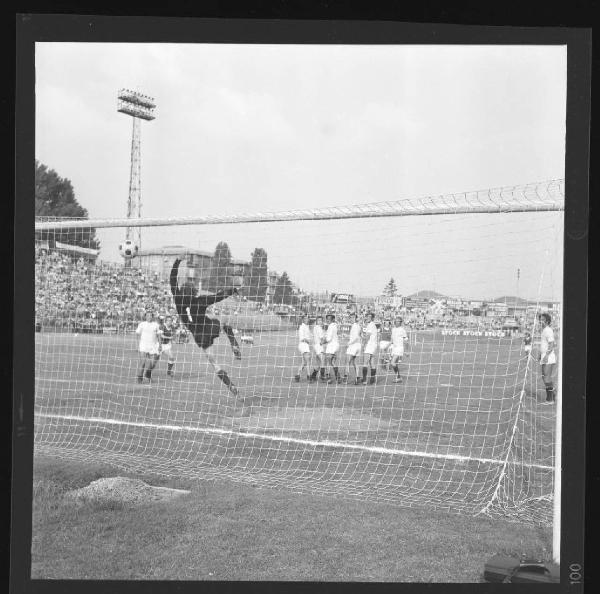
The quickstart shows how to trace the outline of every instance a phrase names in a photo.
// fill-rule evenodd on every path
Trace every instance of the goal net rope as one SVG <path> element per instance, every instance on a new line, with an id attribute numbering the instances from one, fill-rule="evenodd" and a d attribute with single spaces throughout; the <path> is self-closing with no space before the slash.
<path id="1" fill-rule="evenodd" d="M 77 460 L 101 461 L 133 472 L 199 479 L 221 478 L 295 491 L 506 518 L 545 525 L 551 524 L 556 409 L 542 404 L 546 395 L 540 372 L 538 313 L 551 314 L 556 344 L 560 345 L 564 187 L 562 179 L 522 186 L 374 204 L 282 212 L 210 216 L 191 219 L 36 220 L 35 294 L 36 308 L 35 391 L 35 451 Z M 169 281 L 175 259 L 182 259 L 176 276 L 178 286 L 205 296 L 235 286 L 239 291 L 208 307 L 207 315 L 231 330 L 242 356 L 238 359 L 224 330 L 207 351 L 199 346 L 176 309 Z M 171 351 L 163 345 L 150 377 L 137 381 L 142 361 L 137 329 L 149 311 L 156 321 L 173 316 Z M 326 314 L 334 314 L 339 346 L 330 345 L 333 357 L 320 359 L 315 327 Z M 140 227 L 143 244 L 132 259 L 123 259 L 125 226 Z M 347 352 L 353 312 L 362 330 L 362 352 L 353 360 Z M 389 342 L 398 317 L 407 335 L 402 358 Z M 308 328 L 308 367 L 302 367 L 299 328 L 305 314 Z M 366 354 L 369 316 L 374 313 L 376 350 L 370 357 Z M 237 394 L 215 372 L 225 371 Z"/>

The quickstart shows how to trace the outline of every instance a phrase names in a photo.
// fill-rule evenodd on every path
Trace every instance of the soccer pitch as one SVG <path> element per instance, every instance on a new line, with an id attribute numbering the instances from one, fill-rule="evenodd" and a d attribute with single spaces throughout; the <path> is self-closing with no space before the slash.
<path id="1" fill-rule="evenodd" d="M 551 492 L 554 421 L 552 409 L 537 406 L 537 365 L 528 364 L 518 338 L 442 337 L 439 331 L 419 331 L 409 356 L 402 365 L 403 383 L 393 383 L 394 375 L 379 366 L 376 385 L 310 383 L 293 381 L 299 359 L 294 329 L 256 334 L 254 346 L 243 346 L 243 360 L 234 360 L 224 337 L 215 342 L 217 352 L 243 396 L 252 399 L 244 411 L 220 383 L 194 343 L 173 345 L 177 359 L 174 378 L 166 376 L 166 361 L 159 362 L 151 384 L 136 384 L 137 342 L 134 336 L 36 333 L 36 374 L 35 431 L 36 451 L 79 460 L 102 461 L 129 471 L 185 478 L 225 478 L 260 486 L 284 488 L 300 492 L 347 497 L 478 514 L 494 496 L 503 471 L 511 476 L 512 500 L 499 499 L 499 512 L 508 511 L 513 518 L 534 516 L 546 520 L 550 512 L 547 495 Z"/>

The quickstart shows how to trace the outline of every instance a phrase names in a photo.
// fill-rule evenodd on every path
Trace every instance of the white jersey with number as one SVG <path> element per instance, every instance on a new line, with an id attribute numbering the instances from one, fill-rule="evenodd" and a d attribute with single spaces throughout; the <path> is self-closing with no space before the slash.
<path id="1" fill-rule="evenodd" d="M 326 334 L 326 354 L 335 354 L 339 349 L 339 341 L 337 333 L 337 323 L 333 322 L 329 324 Z"/>
<path id="2" fill-rule="evenodd" d="M 350 329 L 349 340 L 347 349 L 346 353 L 351 356 L 358 356 L 362 350 L 361 339 L 361 328 L 359 324 L 355 322 L 352 325 Z"/>
<path id="3" fill-rule="evenodd" d="M 316 354 L 321 354 L 323 351 L 323 346 L 321 341 L 325 336 L 325 332 L 322 326 L 316 325 L 313 331 L 313 346 Z"/>
<path id="4" fill-rule="evenodd" d="M 159 354 L 160 347 L 159 338 L 159 326 L 157 322 L 141 321 L 137 327 L 136 332 L 140 337 L 139 347 L 139 351 L 143 353 L 155 354 Z"/>
<path id="5" fill-rule="evenodd" d="M 554 343 L 554 332 L 550 326 L 546 326 L 541 332 L 540 345 L 540 349 L 541 359 L 545 356 L 548 351 L 549 347 L 549 343 Z M 547 364 L 556 364 L 556 356 L 554 348 L 553 350 L 548 356 Z"/>
<path id="6" fill-rule="evenodd" d="M 404 352 L 404 344 L 408 337 L 405 328 L 401 326 L 399 327 L 393 327 L 391 335 L 391 341 L 392 345 L 391 347 L 393 356 L 403 356 Z"/>
<path id="7" fill-rule="evenodd" d="M 377 343 L 378 329 L 374 321 L 370 321 L 365 329 L 365 333 L 368 338 L 367 343 L 365 347 L 365 354 L 369 354 L 371 355 L 375 353 L 377 349 Z"/>
<path id="8" fill-rule="evenodd" d="M 310 352 L 310 344 L 312 340 L 312 334 L 307 324 L 302 323 L 299 328 L 298 333 L 299 343 L 298 348 L 301 353 L 306 353 Z"/>

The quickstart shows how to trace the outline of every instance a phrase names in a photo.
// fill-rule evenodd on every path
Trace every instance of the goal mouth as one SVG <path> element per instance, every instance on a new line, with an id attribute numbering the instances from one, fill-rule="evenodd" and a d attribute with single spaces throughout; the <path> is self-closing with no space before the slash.
<path id="1" fill-rule="evenodd" d="M 547 393 L 538 364 L 549 335 L 543 335 L 539 312 L 549 312 L 555 344 L 560 345 L 564 187 L 561 179 L 536 184 L 349 207 L 205 217 L 193 219 L 36 221 L 36 357 L 35 450 L 64 457 L 103 460 L 125 470 L 201 479 L 215 476 L 319 494 L 493 516 L 546 525 L 550 521 L 556 459 L 556 405 L 543 406 Z M 123 257 L 124 226 L 138 229 L 144 242 L 133 258 Z"/>

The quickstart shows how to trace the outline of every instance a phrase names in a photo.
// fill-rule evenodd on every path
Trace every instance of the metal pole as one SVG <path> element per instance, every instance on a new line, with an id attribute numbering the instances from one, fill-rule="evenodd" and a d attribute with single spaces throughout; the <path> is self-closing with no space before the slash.
<path id="1" fill-rule="evenodd" d="M 561 524 L 561 487 L 562 465 L 561 455 L 562 451 L 562 372 L 563 334 L 564 330 L 562 320 L 562 309 L 561 311 L 560 343 L 558 365 L 557 381 L 555 399 L 556 413 L 555 432 L 554 473 L 553 514 L 553 546 L 552 554 L 553 560 L 556 564 L 560 564 Z"/>

